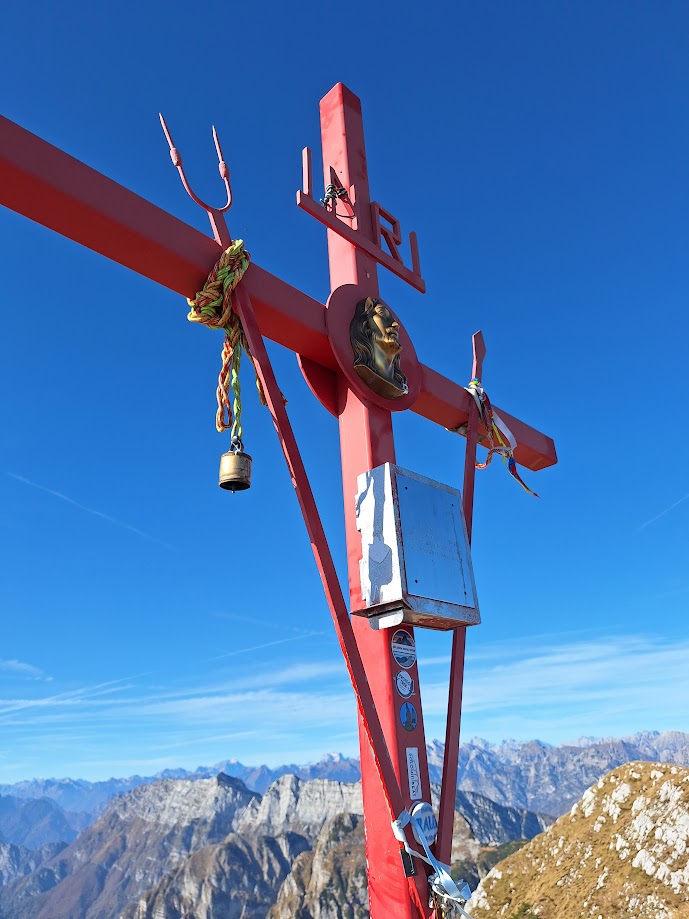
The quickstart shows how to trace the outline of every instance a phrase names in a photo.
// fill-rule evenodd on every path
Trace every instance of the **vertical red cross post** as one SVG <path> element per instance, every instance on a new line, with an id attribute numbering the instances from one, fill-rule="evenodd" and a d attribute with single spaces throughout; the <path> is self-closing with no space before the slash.
<path id="1" fill-rule="evenodd" d="M 339 417 L 351 610 L 363 607 L 359 570 L 361 539 L 355 523 L 356 476 L 395 459 L 391 409 L 384 398 L 368 392 L 343 371 L 335 325 L 342 293 L 359 299 L 378 294 L 377 265 L 384 266 L 423 292 L 416 239 L 410 234 L 411 268 L 405 266 L 398 248 L 402 240 L 398 221 L 378 203 L 370 200 L 360 101 L 340 83 L 320 102 L 325 185 L 330 187 L 327 208 L 313 198 L 310 153 L 304 150 L 303 185 L 297 204 L 327 226 L 331 292 L 328 308 L 252 263 L 237 291 L 237 308 L 254 349 L 309 530 L 339 635 L 354 642 L 348 664 L 369 719 L 360 718 L 360 740 L 371 914 L 374 919 L 405 919 L 430 914 L 425 870 L 410 880 L 404 875 L 399 846 L 390 829 L 390 808 L 380 778 L 385 775 L 396 808 L 411 806 L 406 750 L 417 749 L 424 800 L 431 797 L 416 663 L 408 669 L 416 687 L 417 724 L 402 724 L 393 686 L 392 629 L 373 631 L 363 617 L 348 618 L 343 599 L 332 598 L 340 590 L 312 496 L 281 400 L 269 398 L 277 389 L 262 340 L 263 335 L 295 351 L 307 382 L 322 404 Z M 209 213 L 216 238 L 210 239 L 166 212 L 0 116 L 0 203 L 188 297 L 198 290 L 229 238 L 220 212 Z M 463 387 L 415 360 L 410 397 L 394 408 L 408 408 L 449 429 L 467 426 L 467 458 L 463 503 L 470 534 L 478 415 L 474 403 Z M 435 854 L 440 861 L 449 862 L 457 769 L 465 629 L 454 632 L 441 808 Z M 553 440 L 500 409 L 500 415 L 519 442 L 514 458 L 527 469 L 540 470 L 557 462 Z M 479 373 L 484 351 L 481 337 L 474 337 L 474 375 Z M 404 332 L 403 344 L 413 356 L 413 346 Z M 372 750 L 371 737 L 386 749 Z"/>

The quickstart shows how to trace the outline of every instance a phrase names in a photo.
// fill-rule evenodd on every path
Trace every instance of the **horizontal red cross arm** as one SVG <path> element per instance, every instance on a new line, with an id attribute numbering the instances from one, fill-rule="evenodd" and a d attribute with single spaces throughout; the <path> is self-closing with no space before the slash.
<path id="1" fill-rule="evenodd" d="M 202 285 L 221 251 L 216 241 L 4 117 L 0 116 L 0 204 L 33 220 L 184 296 L 192 296 Z M 337 368 L 326 334 L 325 306 L 253 263 L 244 279 L 262 330 L 268 338 L 329 369 Z M 423 364 L 421 394 L 411 410 L 445 427 L 455 429 L 468 421 L 472 399 L 462 387 Z M 498 412 L 519 442 L 514 458 L 524 467 L 538 471 L 558 462 L 553 440 L 498 408 Z"/>

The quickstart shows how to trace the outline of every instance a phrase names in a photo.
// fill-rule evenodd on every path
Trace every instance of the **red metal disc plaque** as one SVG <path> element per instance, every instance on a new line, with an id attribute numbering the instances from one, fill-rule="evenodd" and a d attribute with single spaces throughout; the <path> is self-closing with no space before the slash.
<path id="1" fill-rule="evenodd" d="M 332 349 L 341 370 L 347 379 L 349 386 L 361 400 L 392 412 L 402 411 L 411 408 L 419 396 L 421 385 L 420 367 L 415 350 L 410 338 L 389 304 L 380 301 L 381 305 L 389 309 L 397 325 L 397 337 L 401 346 L 399 366 L 406 378 L 406 392 L 396 397 L 388 397 L 373 390 L 359 374 L 355 368 L 355 355 L 349 330 L 356 313 L 357 305 L 367 297 L 359 286 L 351 284 L 338 287 L 329 297 L 326 306 L 326 327 Z"/>

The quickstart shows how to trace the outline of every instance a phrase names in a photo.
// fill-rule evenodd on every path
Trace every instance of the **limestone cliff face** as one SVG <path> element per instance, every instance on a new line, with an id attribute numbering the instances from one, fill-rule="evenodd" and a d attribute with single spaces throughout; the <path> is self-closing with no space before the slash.
<path id="1" fill-rule="evenodd" d="M 582 738 L 569 744 L 554 747 L 539 741 L 490 743 L 480 738 L 461 744 L 458 780 L 462 791 L 478 793 L 504 805 L 561 816 L 591 783 L 610 770 L 630 761 L 668 762 L 689 767 L 689 734 L 673 731 L 662 732 L 646 731 L 620 739 Z M 265 766 L 247 766 L 235 760 L 225 760 L 211 767 L 202 766 L 191 772 L 184 769 L 168 769 L 154 776 L 133 776 L 94 783 L 83 780 L 65 779 L 33 779 L 10 785 L 0 785 L 0 794 L 29 799 L 49 797 L 69 812 L 84 812 L 68 814 L 69 820 L 78 831 L 98 816 L 113 797 L 145 784 L 152 784 L 165 779 L 211 779 L 220 772 L 241 779 L 249 789 L 263 794 L 280 775 L 292 774 L 304 781 L 322 778 L 351 784 L 360 778 L 359 761 L 337 754 L 326 754 L 319 762 L 308 764 L 284 764 L 272 769 Z M 427 745 L 430 782 L 441 782 L 444 744 L 436 739 Z M 11 842 L 27 845 L 23 840 L 7 838 Z"/>
<path id="2" fill-rule="evenodd" d="M 294 833 L 287 833 L 276 837 L 262 836 L 250 839 L 232 833 L 221 845 L 205 847 L 196 852 L 144 896 L 123 910 L 121 919 L 242 919 L 264 919 L 282 882 L 294 863 L 310 845 L 304 837 Z"/>
<path id="3" fill-rule="evenodd" d="M 363 919 L 369 915 L 365 863 L 363 820 L 359 813 L 341 813 L 325 822 L 312 849 L 300 855 L 279 891 L 275 905 L 269 914 L 269 919 Z M 550 824 L 549 818 L 496 804 L 476 794 L 465 795 L 459 791 L 454 819 L 452 853 L 453 873 L 469 881 L 472 888 L 494 863 L 498 846 L 508 841 L 533 836 Z"/>
<path id="4" fill-rule="evenodd" d="M 0 887 L 9 884 L 18 879 L 26 876 L 37 870 L 44 862 L 55 856 L 67 846 L 65 842 L 47 844 L 37 851 L 31 850 L 23 846 L 5 842 L 0 842 Z"/>
<path id="5" fill-rule="evenodd" d="M 26 861 L 18 850 L 7 851 L 4 887 L 0 888 L 0 919 L 225 919 L 264 919 L 277 898 L 282 914 L 309 919 L 357 919 L 367 912 L 361 786 L 320 779 L 306 782 L 288 774 L 277 779 L 262 798 L 250 792 L 241 781 L 222 774 L 212 779 L 191 781 L 169 779 L 136 788 L 110 802 L 100 818 L 63 851 Z M 466 877 L 477 881 L 487 868 L 473 876 L 473 866 L 486 856 L 486 845 L 540 830 L 541 818 L 495 804 L 477 795 L 458 794 L 453 857 Z"/>
<path id="6" fill-rule="evenodd" d="M 456 797 L 455 810 L 461 814 L 470 826 L 474 836 L 482 844 L 488 846 L 498 846 L 513 840 L 533 838 L 553 823 L 553 818 L 547 815 L 532 812 L 523 808 L 500 805 L 478 793 L 458 791 Z"/>
<path id="7" fill-rule="evenodd" d="M 570 812 L 517 853 L 495 867 L 480 884 L 466 909 L 477 919 L 492 917 L 496 919 L 565 919 L 629 919 L 684 919 L 689 916 L 689 769 L 672 765 L 635 762 L 616 769 L 588 789 Z"/>
<path id="8" fill-rule="evenodd" d="M 234 830 L 239 817 L 254 796 L 239 780 L 220 776 L 213 779 L 194 781 L 165 780 L 154 785 L 142 786 L 111 802 L 97 822 L 85 830 L 72 844 L 27 877 L 0 889 L 0 915 L 5 919 L 100 919 L 118 916 L 126 903 L 155 885 L 166 872 L 184 861 L 191 852 L 206 845 L 219 842 Z"/>
<path id="9" fill-rule="evenodd" d="M 356 824 L 362 811 L 361 786 L 320 779 L 307 782 L 286 774 L 273 783 L 261 799 L 255 798 L 249 802 L 236 821 L 236 832 L 227 837 L 221 844 L 200 849 L 164 877 L 148 892 L 123 912 L 122 919 L 210 919 L 220 916 L 227 919 L 264 919 L 286 878 L 301 877 L 305 858 L 310 872 L 315 857 L 311 849 L 316 841 L 316 849 L 326 827 L 334 819 L 341 835 L 345 835 L 349 820 Z M 364 864 L 363 837 L 355 845 L 351 865 L 358 877 L 363 879 L 363 898 L 367 897 Z M 328 889 L 327 875 L 317 859 L 314 881 Z M 330 869 L 336 864 L 335 875 L 348 870 L 340 864 L 339 851 L 330 858 Z M 354 813 L 336 816 L 346 809 Z"/>
<path id="10" fill-rule="evenodd" d="M 362 815 L 363 811 L 360 783 L 350 784 L 321 779 L 305 782 L 292 775 L 284 775 L 272 784 L 260 800 L 256 798 L 249 804 L 239 820 L 237 828 L 239 832 L 256 831 L 271 835 L 294 830 L 310 838 L 315 837 L 325 821 L 336 814 L 344 812 Z"/>
<path id="11" fill-rule="evenodd" d="M 320 780 L 304 782 L 293 776 L 283 776 L 273 783 L 261 800 L 253 798 L 235 822 L 237 831 L 220 844 L 199 849 L 167 874 L 149 891 L 123 912 L 122 919 L 209 919 L 216 917 L 264 919 L 272 903 L 271 919 L 363 919 L 368 913 L 361 793 L 360 785 Z M 546 819 L 516 809 L 503 807 L 476 795 L 457 794 L 452 861 L 473 886 L 494 862 L 494 858 L 483 870 L 480 866 L 495 853 L 494 844 L 527 833 L 532 836 L 546 825 Z"/>
<path id="12" fill-rule="evenodd" d="M 365 919 L 369 916 L 364 844 L 363 818 L 353 814 L 340 814 L 331 818 L 323 825 L 313 849 L 300 855 L 279 891 L 276 903 L 268 914 L 268 919 Z"/>

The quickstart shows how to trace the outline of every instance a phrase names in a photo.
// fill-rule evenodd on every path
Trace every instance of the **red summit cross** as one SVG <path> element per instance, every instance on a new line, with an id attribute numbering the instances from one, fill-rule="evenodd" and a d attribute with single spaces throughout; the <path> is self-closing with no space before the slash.
<path id="1" fill-rule="evenodd" d="M 303 186 L 296 203 L 327 227 L 331 294 L 325 306 L 252 263 L 234 294 L 234 307 L 242 323 L 293 480 L 359 706 L 360 745 L 370 906 L 373 919 L 408 919 L 441 915 L 429 902 L 429 876 L 442 882 L 450 854 L 457 770 L 466 621 L 439 626 L 418 616 L 415 622 L 454 629 L 443 778 L 437 840 L 426 849 L 434 866 L 409 856 L 404 847 L 421 849 L 406 822 L 408 812 L 418 800 L 431 801 L 413 624 L 406 618 L 402 629 L 370 626 L 361 578 L 362 536 L 358 529 L 355 500 L 362 475 L 395 461 L 391 412 L 409 409 L 448 429 L 459 429 L 468 437 L 462 501 L 469 540 L 471 532 L 476 445 L 480 427 L 479 408 L 468 391 L 417 360 L 412 342 L 396 316 L 379 300 L 378 265 L 383 266 L 424 293 L 415 234 L 409 236 L 411 268 L 402 262 L 400 222 L 384 207 L 370 198 L 360 100 L 340 83 L 321 100 L 320 111 L 325 190 L 324 205 L 314 198 L 310 150 L 303 153 Z M 6 119 L 0 117 L 0 203 L 187 297 L 194 295 L 231 239 L 221 209 L 208 208 L 214 240 Z M 305 470 L 263 342 L 264 336 L 294 351 L 309 387 L 322 405 L 339 419 L 349 582 L 349 600 L 344 599 Z M 513 459 L 528 470 L 539 470 L 557 462 L 553 440 L 501 410 L 498 416 L 517 441 Z M 361 303 L 368 303 L 370 323 L 378 323 L 382 351 L 374 353 L 371 366 L 353 367 L 351 319 Z M 398 378 L 391 363 L 381 370 L 376 361 L 400 348 L 404 377 Z M 473 377 L 479 379 L 485 350 L 481 334 L 475 335 Z M 411 651 L 399 665 L 401 639 Z M 413 686 L 412 706 L 403 699 Z M 222 176 L 227 170 L 218 145 Z"/>

